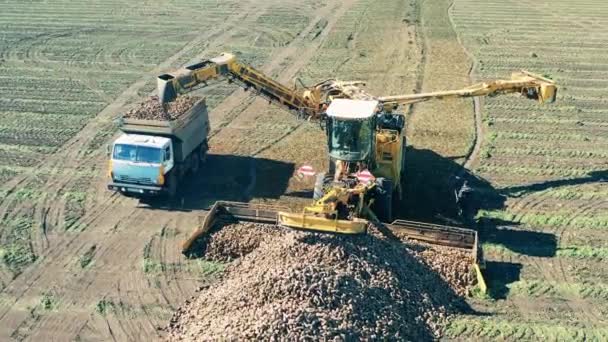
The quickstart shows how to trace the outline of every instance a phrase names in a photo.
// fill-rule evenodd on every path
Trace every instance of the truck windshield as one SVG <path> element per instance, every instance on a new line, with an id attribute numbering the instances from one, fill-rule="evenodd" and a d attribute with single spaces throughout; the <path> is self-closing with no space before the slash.
<path id="1" fill-rule="evenodd" d="M 162 156 L 161 149 L 152 147 L 122 144 L 115 144 L 113 154 L 113 159 L 120 160 L 124 160 L 136 162 L 157 163 L 162 163 Z"/>

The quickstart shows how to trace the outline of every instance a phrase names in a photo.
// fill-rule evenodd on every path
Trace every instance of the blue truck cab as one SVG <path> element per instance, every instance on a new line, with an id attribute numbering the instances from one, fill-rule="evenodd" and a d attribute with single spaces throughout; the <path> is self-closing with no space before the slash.
<path id="1" fill-rule="evenodd" d="M 207 140 L 209 129 L 208 114 L 204 99 L 200 99 L 193 105 L 191 109 L 173 121 L 163 120 L 148 120 L 124 118 L 118 118 L 118 126 L 123 133 L 112 143 L 109 153 L 108 174 L 109 181 L 107 186 L 109 190 L 118 192 L 130 196 L 143 196 L 167 194 L 171 197 L 175 196 L 180 180 L 187 174 L 195 175 L 198 171 L 205 158 L 208 149 Z"/>

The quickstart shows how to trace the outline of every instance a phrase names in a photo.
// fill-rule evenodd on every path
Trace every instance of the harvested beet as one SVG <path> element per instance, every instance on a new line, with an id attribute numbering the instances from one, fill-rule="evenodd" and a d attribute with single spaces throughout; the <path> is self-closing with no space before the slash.
<path id="1" fill-rule="evenodd" d="M 440 336 L 439 326 L 464 302 L 458 294 L 467 291 L 471 258 L 465 251 L 440 249 L 385 237 L 372 228 L 369 235 L 351 236 L 323 234 L 284 229 L 270 225 L 240 223 L 224 227 L 207 237 L 202 244 L 206 258 L 233 262 L 215 284 L 202 289 L 198 295 L 176 311 L 168 327 L 169 339 L 194 341 L 211 340 L 319 340 L 399 339 L 418 340 L 431 340 Z"/>
<path id="2" fill-rule="evenodd" d="M 171 121 L 178 118 L 192 108 L 194 104 L 200 100 L 200 97 L 188 96 L 179 96 L 176 100 L 165 105 L 166 109 L 160 104 L 157 96 L 151 96 L 145 101 L 141 103 L 124 114 L 124 118 L 151 120 L 167 120 Z"/>

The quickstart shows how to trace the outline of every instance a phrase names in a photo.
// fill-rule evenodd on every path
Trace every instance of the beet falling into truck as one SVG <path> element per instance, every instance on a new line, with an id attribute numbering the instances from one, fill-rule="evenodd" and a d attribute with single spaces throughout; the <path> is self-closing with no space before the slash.
<path id="1" fill-rule="evenodd" d="M 168 106 L 161 106 L 156 98 L 151 98 L 128 112 L 118 119 L 118 127 L 124 133 L 113 142 L 110 151 L 108 173 L 109 178 L 108 189 L 130 196 L 167 194 L 171 197 L 175 196 L 179 182 L 188 173 L 197 173 L 201 164 L 205 159 L 208 148 L 207 139 L 209 132 L 209 121 L 205 100 L 201 98 L 183 96 Z"/>

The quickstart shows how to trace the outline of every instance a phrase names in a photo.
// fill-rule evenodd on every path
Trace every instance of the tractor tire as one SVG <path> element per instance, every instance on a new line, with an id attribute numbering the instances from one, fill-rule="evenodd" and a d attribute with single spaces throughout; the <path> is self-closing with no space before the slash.
<path id="1" fill-rule="evenodd" d="M 168 188 L 167 192 L 169 199 L 173 199 L 176 197 L 177 193 L 178 182 L 178 178 L 175 172 L 172 171 L 168 178 Z"/>
<path id="2" fill-rule="evenodd" d="M 390 179 L 384 178 L 377 178 L 376 196 L 374 206 L 374 213 L 379 220 L 387 223 L 391 223 L 393 219 L 392 215 L 393 199 L 393 183 Z"/>
<path id="3" fill-rule="evenodd" d="M 193 151 L 190 157 L 191 159 L 190 166 L 190 170 L 193 175 L 195 175 L 199 172 L 200 164 L 200 155 L 199 157 L 200 152 L 198 149 L 194 151 Z"/>
<path id="4" fill-rule="evenodd" d="M 316 175 L 316 179 L 313 194 L 313 200 L 316 201 L 323 197 L 325 192 L 325 173 L 319 173 Z"/>

